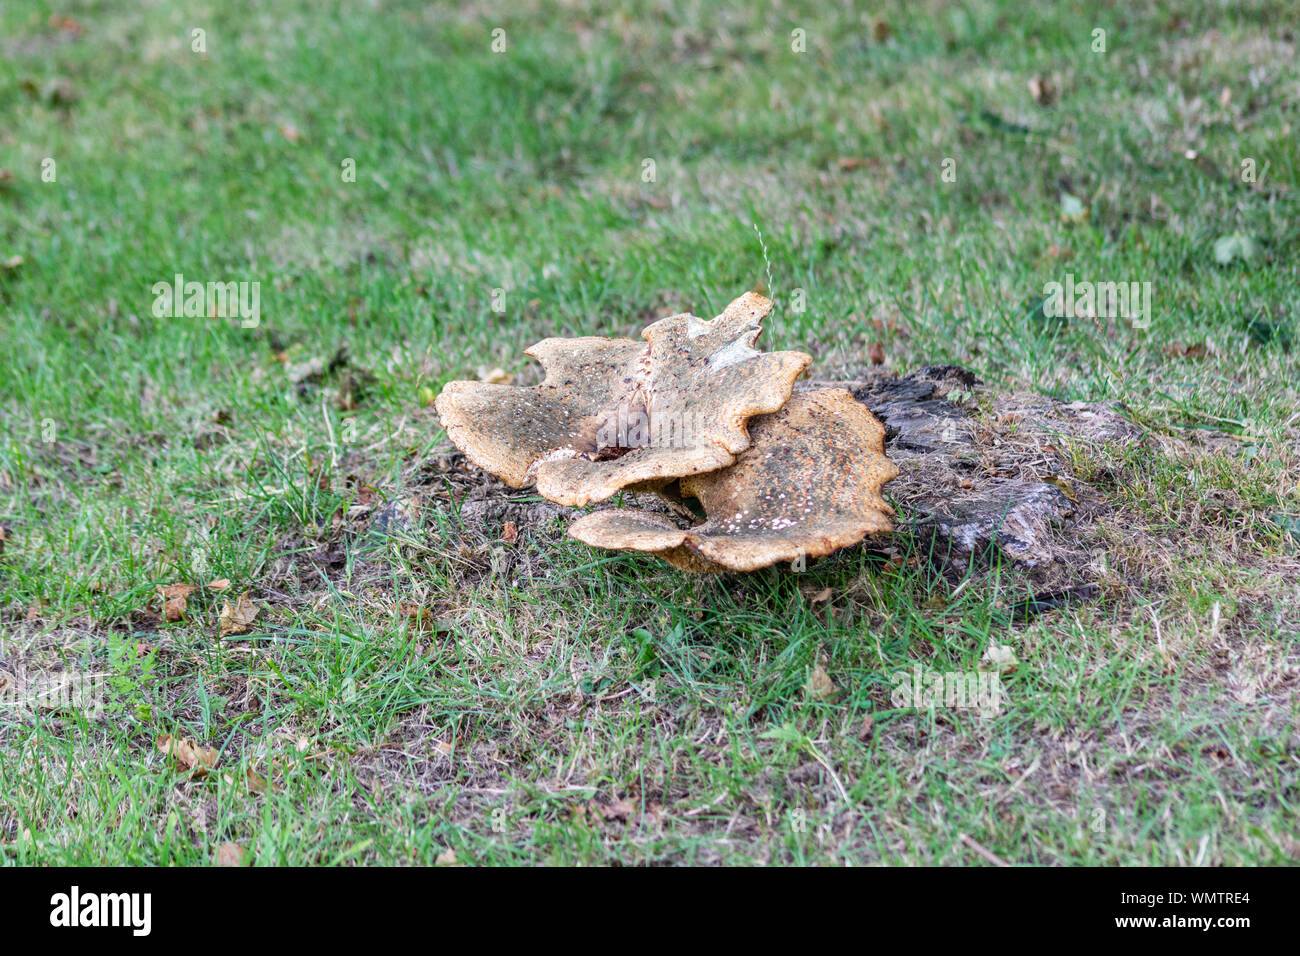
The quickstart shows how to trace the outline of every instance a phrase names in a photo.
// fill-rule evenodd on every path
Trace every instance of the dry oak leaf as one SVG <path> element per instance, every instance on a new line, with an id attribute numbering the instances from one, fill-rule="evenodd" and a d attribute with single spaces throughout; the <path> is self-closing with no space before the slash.
<path id="1" fill-rule="evenodd" d="M 265 793 L 270 789 L 278 789 L 268 783 L 267 779 L 258 773 L 249 766 L 245 771 L 243 777 L 246 787 L 250 793 Z M 226 773 L 222 777 L 227 784 L 234 786 L 238 778 L 232 773 Z"/>
<path id="2" fill-rule="evenodd" d="M 811 673 L 805 688 L 806 694 L 811 698 L 819 700 L 829 700 L 836 696 L 839 689 L 827 671 L 822 665 L 818 664 Z"/>
<path id="3" fill-rule="evenodd" d="M 216 750 L 199 746 L 190 738 L 177 739 L 171 735 L 160 735 L 157 741 L 158 750 L 173 757 L 179 769 L 189 772 L 194 777 L 204 776 L 215 767 L 218 755 Z"/>
<path id="4" fill-rule="evenodd" d="M 238 597 L 233 606 L 229 601 L 224 601 L 220 614 L 220 629 L 219 636 L 223 638 L 229 635 L 247 633 L 260 610 L 249 598 L 248 591 Z"/>
<path id="5" fill-rule="evenodd" d="M 626 822 L 635 811 L 634 805 L 625 799 L 614 800 L 608 805 L 599 803 L 593 800 L 590 805 L 607 821 L 615 821 Z"/>
<path id="6" fill-rule="evenodd" d="M 248 790 L 253 793 L 266 793 L 269 789 L 273 789 L 272 785 L 268 784 L 267 779 L 252 769 L 247 767 L 245 775 L 245 780 Z"/>
<path id="7" fill-rule="evenodd" d="M 404 621 L 411 627 L 419 631 L 436 630 L 436 616 L 433 609 L 414 603 L 403 603 L 396 605 L 397 615 L 400 621 Z"/>
<path id="8" fill-rule="evenodd" d="M 220 845 L 217 849 L 215 856 L 215 865 L 219 867 L 240 867 L 246 865 L 246 852 L 243 847 L 236 843 L 227 842 Z"/>
<path id="9" fill-rule="evenodd" d="M 708 519 L 702 524 L 683 530 L 661 514 L 628 509 L 604 510 L 578 518 L 569 528 L 569 535 L 592 546 L 655 553 L 681 569 L 697 572 L 746 571 L 802 557 L 818 557 L 857 543 L 868 534 L 892 531 L 891 508 L 881 496 L 881 487 L 898 475 L 898 467 L 884 455 L 884 428 L 871 412 L 842 387 L 799 392 L 777 413 L 751 421 L 752 445 L 731 467 L 681 480 L 682 496 L 699 498 Z"/>
<path id="10" fill-rule="evenodd" d="M 772 302 L 752 291 L 738 298 L 710 322 L 687 313 L 666 317 L 643 330 L 643 342 L 618 338 L 545 339 L 525 351 L 545 368 L 546 378 L 536 387 L 515 387 L 477 382 L 450 382 L 439 395 L 435 407 L 450 439 L 472 462 L 516 488 L 535 480 L 539 494 L 561 505 L 578 506 L 608 498 L 625 487 L 654 488 L 672 479 L 726 468 L 751 443 L 745 424 L 751 416 L 778 411 L 789 398 L 796 378 L 812 360 L 806 353 L 790 351 L 763 353 L 753 348 Z"/>
<path id="11" fill-rule="evenodd" d="M 63 33 L 67 33 L 75 37 L 81 35 L 84 31 L 83 25 L 73 17 L 67 15 L 51 14 L 48 20 L 49 25 Z"/>
<path id="12" fill-rule="evenodd" d="M 164 607 L 164 619 L 169 622 L 178 622 L 185 616 L 187 609 L 187 600 L 189 595 L 196 590 L 195 586 L 184 584 L 177 584 L 165 586 L 159 586 L 157 590 Z"/>

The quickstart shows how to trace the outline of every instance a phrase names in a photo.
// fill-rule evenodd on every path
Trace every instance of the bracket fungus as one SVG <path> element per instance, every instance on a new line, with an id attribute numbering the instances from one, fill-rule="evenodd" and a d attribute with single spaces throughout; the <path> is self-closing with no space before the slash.
<path id="1" fill-rule="evenodd" d="M 708 322 L 686 313 L 659 320 L 642 331 L 643 341 L 594 337 L 545 339 L 525 351 L 545 368 L 544 382 L 532 388 L 473 382 L 450 382 L 436 399 L 436 410 L 449 437 L 475 464 L 516 488 L 535 480 L 539 494 L 557 503 L 574 507 L 604 500 L 625 488 L 645 490 L 663 486 L 676 479 L 726 468 L 751 445 L 746 423 L 751 417 L 778 411 L 791 396 L 795 380 L 812 360 L 806 353 L 794 351 L 764 353 L 753 348 L 772 302 L 751 292 L 734 300 L 720 315 Z"/>
<path id="2" fill-rule="evenodd" d="M 793 394 L 794 382 L 812 359 L 799 351 L 761 352 L 754 347 L 772 302 L 752 291 L 738 298 L 709 322 L 685 312 L 657 321 L 643 330 L 642 340 L 594 337 L 545 339 L 527 350 L 546 370 L 542 384 L 530 387 L 462 381 L 448 383 L 436 400 L 436 409 L 449 438 L 472 462 L 516 488 L 535 482 L 541 496 L 571 508 L 605 500 L 623 489 L 659 492 L 665 499 L 698 498 L 706 518 L 685 529 L 661 513 L 619 508 L 585 515 L 571 524 L 569 535 L 592 546 L 657 554 L 676 566 L 693 572 L 744 571 L 805 557 L 818 557 L 857 543 L 868 534 L 892 530 L 890 509 L 880 491 L 899 471 L 884 453 L 884 427 L 846 388 L 824 388 Z"/>
<path id="3" fill-rule="evenodd" d="M 754 419 L 750 425 L 751 445 L 730 467 L 681 479 L 682 496 L 699 498 L 708 520 L 683 530 L 662 514 L 629 509 L 605 510 L 583 516 L 570 525 L 569 535 L 592 546 L 655 553 L 681 569 L 695 572 L 752 570 L 779 562 L 822 556 L 860 541 L 866 534 L 891 531 L 891 509 L 880 494 L 883 485 L 898 475 L 898 467 L 884 455 L 884 428 L 873 414 L 844 388 L 828 388 L 795 394 L 779 412 Z"/>

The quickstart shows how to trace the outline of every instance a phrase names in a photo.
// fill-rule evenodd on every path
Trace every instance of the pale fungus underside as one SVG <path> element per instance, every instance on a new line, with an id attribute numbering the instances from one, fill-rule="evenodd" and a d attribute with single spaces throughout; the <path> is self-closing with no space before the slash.
<path id="1" fill-rule="evenodd" d="M 601 511 L 575 520 L 569 534 L 589 545 L 657 554 L 676 566 L 692 572 L 743 571 L 801 558 L 822 556 L 893 527 L 880 488 L 899 472 L 884 454 L 884 428 L 845 388 L 825 388 L 792 395 L 794 382 L 812 359 L 800 351 L 762 353 L 754 347 L 772 303 L 758 294 L 746 292 L 710 322 L 684 313 L 656 321 L 642 332 L 643 341 L 594 337 L 546 339 L 526 350 L 547 372 L 540 386 L 518 387 L 478 382 L 451 382 L 439 394 L 435 408 L 450 438 L 472 462 L 516 488 L 534 481 L 541 496 L 568 507 L 600 502 L 625 489 L 699 499 L 707 520 L 683 529 L 661 514 L 627 509 Z"/>

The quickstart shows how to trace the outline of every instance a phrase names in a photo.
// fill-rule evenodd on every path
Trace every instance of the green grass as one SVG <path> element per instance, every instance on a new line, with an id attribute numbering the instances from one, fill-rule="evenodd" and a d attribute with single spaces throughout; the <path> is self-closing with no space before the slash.
<path id="1" fill-rule="evenodd" d="M 0 7 L 0 263 L 0 356 L 0 671 L 54 662 L 110 675 L 110 717 L 0 709 L 0 861 L 23 863 L 209 863 L 220 843 L 239 842 L 258 864 L 429 863 L 448 848 L 469 863 L 985 863 L 962 834 L 1006 861 L 1043 864 L 1259 864 L 1297 859 L 1300 531 L 1297 376 L 1300 239 L 1297 36 L 1287 2 L 1098 4 L 1087 14 L 983 0 L 884 4 L 871 16 L 812 2 L 742 13 L 707 3 L 487 7 L 406 2 L 54 5 L 37 0 Z M 459 516 L 456 491 L 422 463 L 444 442 L 429 402 L 443 383 L 495 366 L 535 381 L 524 347 L 547 335 L 632 335 L 651 319 L 688 309 L 706 317 L 761 281 L 778 299 L 765 342 L 812 352 L 818 379 L 860 371 L 875 340 L 894 370 L 952 361 L 977 370 L 991 390 L 1122 402 L 1153 445 L 1067 448 L 1072 468 L 1114 506 L 1097 528 L 1110 562 L 1102 599 L 1015 624 L 1005 610 L 1027 587 L 1015 566 L 976 568 L 966 586 L 930 574 L 900 536 L 898 562 L 855 551 L 790 572 L 698 581 L 652 560 L 594 551 L 540 526 L 514 544 Z M 1012 645 L 1020 662 L 998 716 L 891 704 L 895 672 L 974 670 L 990 644 Z M 1154 284 L 1153 321 L 1043 319 L 1033 307 L 1063 276 Z M 179 273 L 200 281 L 259 281 L 261 320 L 154 317 L 152 286 Z M 175 624 L 149 613 L 156 586 L 224 579 L 262 606 L 251 633 L 218 639 L 222 595 L 200 588 Z M 168 733 L 220 750 L 217 770 L 201 780 L 178 776 L 154 742 Z M 377 534 L 353 514 L 417 494 L 414 528 Z M 1215 239 L 1237 231 L 1255 240 L 1251 259 L 1217 263 Z M 839 687 L 828 700 L 804 690 L 817 666 Z M 1037 105 L 1027 83 L 1051 75 L 1060 99 Z M 1063 218 L 1063 193 L 1081 199 L 1087 217 Z M 428 609 L 429 626 L 412 626 L 398 605 Z M 315 359 L 328 367 L 296 383 L 292 369 Z M 206 54 L 191 51 L 191 29 L 205 29 Z M 1245 157 L 1264 175 L 1243 183 Z"/>

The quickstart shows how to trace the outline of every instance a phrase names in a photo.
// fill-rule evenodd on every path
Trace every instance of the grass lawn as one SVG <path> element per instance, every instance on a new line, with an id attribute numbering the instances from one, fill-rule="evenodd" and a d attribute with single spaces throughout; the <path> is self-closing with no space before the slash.
<path id="1" fill-rule="evenodd" d="M 27 1 L 0 5 L 0 679 L 54 669 L 104 675 L 107 712 L 0 705 L 0 862 L 24 864 L 208 864 L 230 843 L 256 864 L 465 863 L 1281 864 L 1300 859 L 1300 452 L 1300 32 L 1290 0 L 1033 6 L 993 0 L 754 6 L 699 2 L 427 4 L 406 0 L 178 4 Z M 450 453 L 431 403 L 443 384 L 499 368 L 523 384 L 540 377 L 522 350 L 547 335 L 626 335 L 679 310 L 709 317 L 751 287 L 777 299 L 763 342 L 813 353 L 816 379 L 858 376 L 874 351 L 885 371 L 956 362 L 981 376 L 977 415 L 1003 393 L 1119 403 L 1148 440 L 1060 448 L 1061 461 L 1109 505 L 1096 527 L 1098 598 L 1016 622 L 1005 609 L 1029 587 L 1013 562 L 974 562 L 968 575 L 939 574 L 901 531 L 888 562 L 866 549 L 742 576 L 690 577 L 653 558 L 591 550 L 546 520 L 510 529 L 468 514 L 483 489 L 439 466 Z M 1018 661 L 997 714 L 892 703 L 895 673 L 976 671 L 992 645 L 1010 647 Z M 1150 319 L 1045 316 L 1043 289 L 1066 278 L 1152 283 Z M 256 316 L 173 315 L 155 289 L 180 274 L 186 281 L 259 283 Z M 217 752 L 211 773 L 185 774 L 157 743 L 168 735 Z M 245 628 L 222 627 L 223 604 L 257 613 Z"/>

